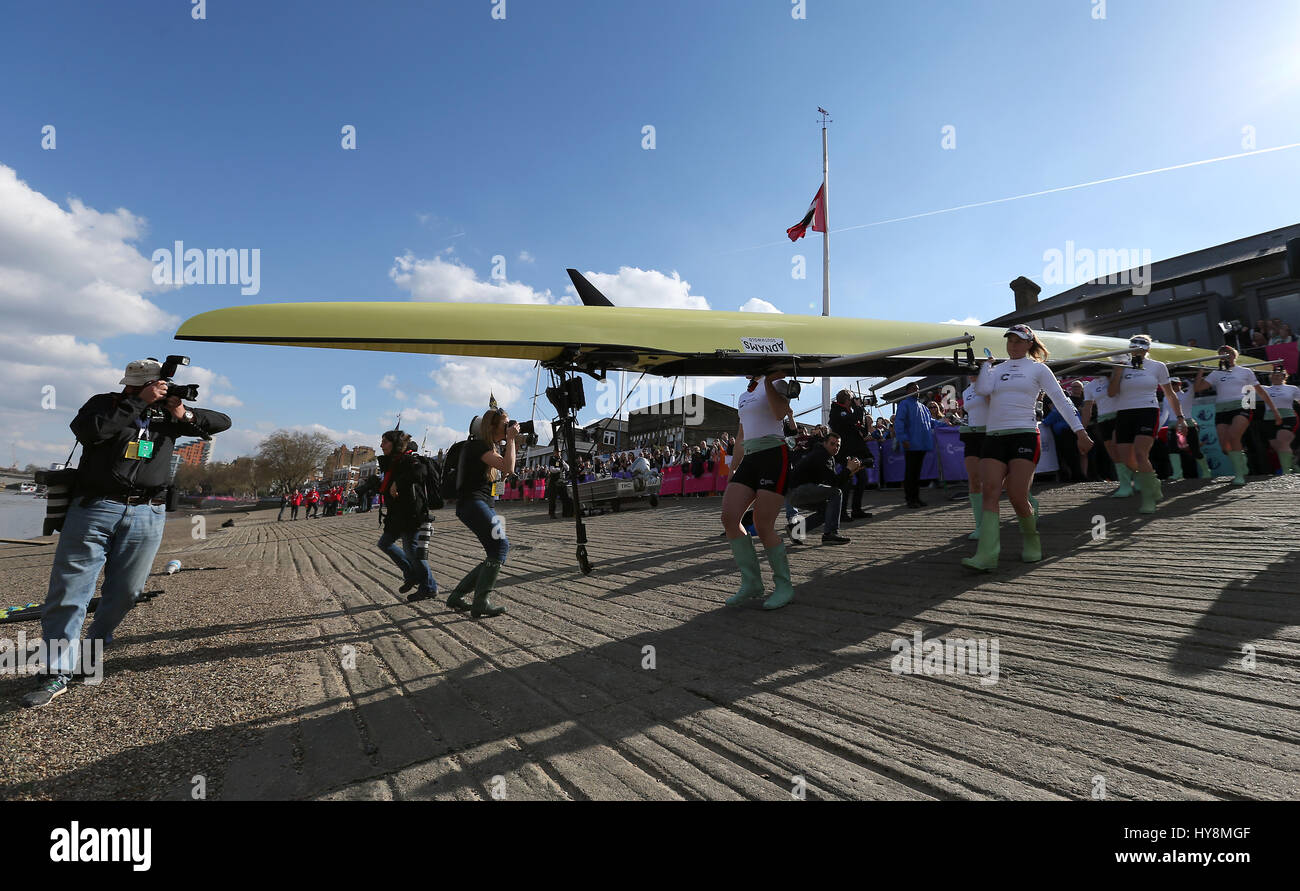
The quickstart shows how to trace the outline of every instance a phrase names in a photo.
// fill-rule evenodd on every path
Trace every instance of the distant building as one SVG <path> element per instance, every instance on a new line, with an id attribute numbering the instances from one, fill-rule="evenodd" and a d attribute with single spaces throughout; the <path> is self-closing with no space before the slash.
<path id="1" fill-rule="evenodd" d="M 736 434 L 739 426 L 739 414 L 735 408 L 708 398 L 696 395 L 677 399 L 629 412 L 626 449 L 672 446 L 697 445 L 702 441 L 717 439 L 724 434 Z"/>
<path id="2" fill-rule="evenodd" d="M 172 455 L 179 456 L 180 463 L 195 466 L 205 466 L 209 463 L 211 456 L 212 440 L 196 440 L 183 444 L 177 445 Z"/>
<path id="3" fill-rule="evenodd" d="M 1023 278 L 1011 284 L 1016 293 L 1017 310 L 984 323 L 992 327 L 1023 323 L 1036 330 L 1080 333 L 1127 338 L 1136 333 L 1147 333 L 1160 342 L 1182 345 L 1194 341 L 1196 346 L 1213 350 L 1226 343 L 1243 350 L 1251 347 L 1249 331 L 1257 321 L 1279 318 L 1300 334 L 1300 223 L 1150 264 L 1150 270 L 1133 270 L 1098 278 L 1040 301 L 1037 286 Z"/>
<path id="4" fill-rule="evenodd" d="M 375 448 L 368 446 L 355 446 L 349 449 L 346 445 L 341 445 L 326 458 L 323 470 L 324 477 L 332 480 L 335 470 L 344 467 L 358 467 L 368 461 L 376 458 Z"/>

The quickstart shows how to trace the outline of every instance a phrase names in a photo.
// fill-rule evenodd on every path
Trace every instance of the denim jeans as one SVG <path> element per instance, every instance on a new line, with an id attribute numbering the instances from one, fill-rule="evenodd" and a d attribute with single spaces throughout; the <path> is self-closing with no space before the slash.
<path id="1" fill-rule="evenodd" d="M 378 547 L 386 553 L 402 572 L 405 583 L 415 582 L 419 584 L 419 594 L 437 593 L 438 586 L 427 561 L 418 559 L 415 552 L 415 539 L 417 534 L 415 530 L 405 533 L 396 533 L 385 530 L 378 542 Z"/>
<path id="2" fill-rule="evenodd" d="M 83 507 L 80 497 L 70 502 L 56 548 L 42 619 L 42 634 L 52 658 L 47 670 L 70 675 L 76 670 L 80 648 L 57 644 L 61 641 L 77 643 L 101 569 L 105 572 L 101 598 L 87 638 L 107 642 L 143 589 L 161 542 L 165 521 L 165 505 L 128 505 L 96 498 Z"/>
<path id="3" fill-rule="evenodd" d="M 837 534 L 839 529 L 840 513 L 843 502 L 843 491 L 834 487 L 810 483 L 796 487 L 788 496 L 788 505 L 796 507 L 806 507 L 813 508 L 825 505 L 825 513 L 824 520 L 826 528 L 824 534 L 830 535 Z M 805 524 L 805 529 L 811 531 L 822 524 L 823 519 L 813 516 Z"/>
<path id="4" fill-rule="evenodd" d="M 490 505 L 486 502 L 477 498 L 462 498 L 457 501 L 456 515 L 476 536 L 484 547 L 488 559 L 500 563 L 504 563 L 510 546 L 504 530 L 504 524 L 497 522 L 497 516 Z"/>

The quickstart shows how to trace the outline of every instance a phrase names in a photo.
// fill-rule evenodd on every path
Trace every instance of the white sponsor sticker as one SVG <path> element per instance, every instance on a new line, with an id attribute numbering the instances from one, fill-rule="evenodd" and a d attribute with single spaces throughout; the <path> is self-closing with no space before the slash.
<path id="1" fill-rule="evenodd" d="M 782 338 L 741 338 L 743 351 L 750 353 L 768 353 L 779 354 L 788 352 Z"/>

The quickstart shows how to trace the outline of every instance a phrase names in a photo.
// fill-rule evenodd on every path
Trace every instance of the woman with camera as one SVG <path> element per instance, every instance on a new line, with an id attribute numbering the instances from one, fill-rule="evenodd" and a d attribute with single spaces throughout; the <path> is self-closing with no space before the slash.
<path id="1" fill-rule="evenodd" d="M 1219 348 L 1220 369 L 1207 375 L 1204 368 L 1199 369 L 1193 390 L 1198 393 L 1213 389 L 1216 395 L 1215 420 L 1220 447 L 1236 472 L 1230 484 L 1244 487 L 1248 466 L 1247 458 L 1242 448 L 1243 435 L 1249 426 L 1257 395 L 1262 395 L 1275 421 L 1274 427 L 1283 427 L 1283 421 L 1269 393 L 1259 384 L 1253 372 L 1236 364 L 1239 354 L 1235 348 L 1225 345 Z"/>
<path id="2" fill-rule="evenodd" d="M 1027 325 L 1014 325 L 1005 332 L 1008 361 L 999 363 L 985 362 L 976 380 L 975 391 L 988 399 L 986 431 L 979 468 L 983 513 L 981 520 L 979 546 L 975 557 L 963 559 L 962 566 L 985 573 L 996 569 L 1000 552 L 999 499 L 1004 486 L 1022 529 L 1024 563 L 1042 560 L 1041 542 L 1028 492 L 1041 451 L 1035 407 L 1039 394 L 1045 391 L 1075 432 L 1081 454 L 1093 446 L 1074 408 L 1050 369 L 1043 363 L 1049 352 Z"/>
<path id="3" fill-rule="evenodd" d="M 780 373 L 751 377 L 747 391 L 738 398 L 740 422 L 732 473 L 723 497 L 722 524 L 741 575 L 741 588 L 725 602 L 733 607 L 765 595 L 757 552 L 741 521 L 748 508 L 753 504 L 755 530 L 763 544 L 774 578 L 774 592 L 763 601 L 763 609 L 776 609 L 787 605 L 794 597 L 785 545 L 775 530 L 775 520 L 785 501 L 789 464 L 789 450 L 783 434 L 782 420 L 789 410 L 789 401 L 773 384 L 783 377 Z"/>
<path id="4" fill-rule="evenodd" d="M 475 566 L 457 585 L 446 602 L 449 607 L 458 611 L 469 609 L 474 618 L 498 616 L 506 612 L 506 607 L 492 604 L 490 597 L 510 546 L 504 530 L 504 523 L 491 506 L 493 484 L 514 470 L 516 459 L 516 438 L 520 432 L 519 424 L 510 420 L 504 409 L 491 409 L 471 423 L 471 438 L 463 444 L 459 456 L 457 478 L 459 485 L 456 509 L 457 518 L 478 538 L 485 551 L 485 559 Z M 465 596 L 473 592 L 473 603 L 466 603 Z M 504 451 L 497 445 L 504 441 Z"/>
<path id="5" fill-rule="evenodd" d="M 1140 513 L 1155 513 L 1157 501 L 1163 497 L 1159 479 L 1150 460 L 1150 454 L 1160 427 L 1161 408 L 1155 392 L 1159 389 L 1164 391 L 1166 404 L 1176 417 L 1178 432 L 1186 432 L 1187 426 L 1181 403 L 1170 382 L 1170 377 L 1166 364 L 1147 357 L 1152 341 L 1150 335 L 1138 334 L 1131 337 L 1128 364 L 1116 367 L 1111 374 L 1107 392 L 1109 397 L 1115 400 L 1116 414 L 1114 433 L 1118 460 L 1128 469 L 1141 495 Z"/>
<path id="6" fill-rule="evenodd" d="M 384 532 L 377 546 L 387 554 L 402 572 L 404 581 L 398 592 L 405 593 L 412 588 L 418 589 L 406 599 L 413 602 L 437 596 L 438 587 L 427 561 L 427 540 L 416 542 L 422 526 L 430 522 L 425 485 L 426 469 L 409 434 L 399 430 L 385 432 L 381 439 L 382 456 L 377 460 L 384 473 L 380 488 L 385 512 L 383 519 Z"/>

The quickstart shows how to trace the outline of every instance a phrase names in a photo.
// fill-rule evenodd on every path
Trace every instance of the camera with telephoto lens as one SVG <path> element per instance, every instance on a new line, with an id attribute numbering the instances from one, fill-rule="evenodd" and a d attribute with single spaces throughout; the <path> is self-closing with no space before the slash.
<path id="1" fill-rule="evenodd" d="M 199 384 L 177 384 L 169 382 L 164 400 L 173 397 L 178 397 L 184 401 L 194 401 L 198 399 Z M 180 366 L 187 366 L 191 363 L 189 357 L 177 355 L 169 355 L 161 365 L 158 379 L 169 381 Z M 161 401 L 150 408 L 150 417 L 156 420 L 164 420 L 167 413 L 160 407 Z M 151 361 L 158 361 L 151 356 Z"/>
<path id="2" fill-rule="evenodd" d="M 518 423 L 519 437 L 523 438 L 526 446 L 532 446 L 536 445 L 538 441 L 538 437 L 535 431 L 535 422 L 531 420 L 527 422 Z"/>

